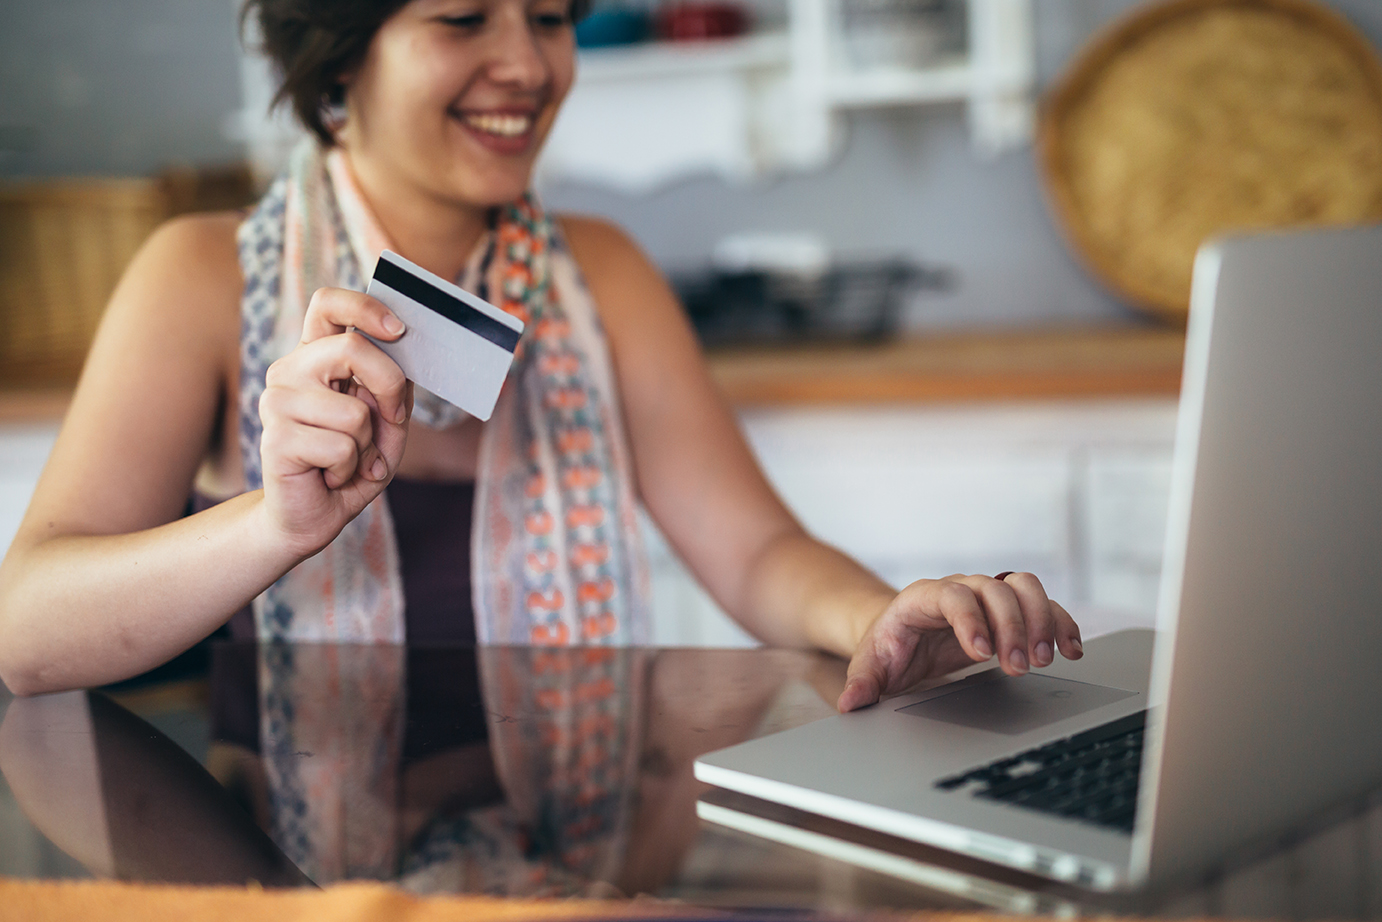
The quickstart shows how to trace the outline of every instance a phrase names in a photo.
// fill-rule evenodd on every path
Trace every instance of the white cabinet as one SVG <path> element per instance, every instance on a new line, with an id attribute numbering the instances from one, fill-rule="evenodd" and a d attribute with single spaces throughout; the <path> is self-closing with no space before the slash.
<path id="1" fill-rule="evenodd" d="M 994 406 L 759 410 L 741 415 L 748 437 L 774 485 L 811 533 L 856 557 L 894 585 L 955 572 L 1029 570 L 1040 575 L 1050 594 L 1075 611 L 1089 635 L 1119 626 L 1150 623 L 1155 611 L 1176 407 L 1173 399 Z M 657 604 L 655 634 L 657 642 L 714 645 L 750 642 L 692 582 L 660 539 L 650 541 Z"/>
<path id="2" fill-rule="evenodd" d="M 786 28 L 719 42 L 654 44 L 582 51 L 574 88 L 546 146 L 538 171 L 542 180 L 578 180 L 598 183 L 630 192 L 644 192 L 680 177 L 711 172 L 738 181 L 788 170 L 810 170 L 826 165 L 841 148 L 845 130 L 844 113 L 859 108 L 913 106 L 942 102 L 966 104 L 975 151 L 986 157 L 1027 142 L 1032 130 L 1033 53 L 1030 0 L 967 0 L 967 46 L 962 53 L 941 55 L 923 65 L 862 65 L 844 49 L 839 0 L 787 0 Z"/>
<path id="3" fill-rule="evenodd" d="M 1171 457 L 1167 446 L 1111 446 L 1090 453 L 1086 475 L 1085 523 L 1088 554 L 1088 577 L 1083 597 L 1094 606 L 1150 613 L 1155 610 L 1160 574 L 1171 474 Z"/>

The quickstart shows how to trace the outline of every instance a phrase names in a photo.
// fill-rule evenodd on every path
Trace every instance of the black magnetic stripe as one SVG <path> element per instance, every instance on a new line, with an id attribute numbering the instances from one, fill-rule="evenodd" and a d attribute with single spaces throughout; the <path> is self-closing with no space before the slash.
<path id="1" fill-rule="evenodd" d="M 377 263 L 374 279 L 510 352 L 514 352 L 521 336 L 519 332 L 482 312 L 476 308 L 408 272 L 382 257 Z"/>

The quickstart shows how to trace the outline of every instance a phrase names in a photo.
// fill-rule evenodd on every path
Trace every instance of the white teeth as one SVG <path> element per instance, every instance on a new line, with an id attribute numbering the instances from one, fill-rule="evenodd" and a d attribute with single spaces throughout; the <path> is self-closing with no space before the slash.
<path id="1" fill-rule="evenodd" d="M 500 114 L 479 113 L 465 115 L 464 120 L 466 124 L 481 131 L 505 137 L 515 137 L 520 136 L 528 132 L 532 124 L 531 116 Z"/>

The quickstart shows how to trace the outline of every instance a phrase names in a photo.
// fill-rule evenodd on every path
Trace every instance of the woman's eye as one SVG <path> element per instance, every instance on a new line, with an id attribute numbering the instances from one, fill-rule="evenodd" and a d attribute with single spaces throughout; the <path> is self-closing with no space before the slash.
<path id="1" fill-rule="evenodd" d="M 481 13 L 474 13 L 472 14 L 466 14 L 442 17 L 442 22 L 450 26 L 463 29 L 476 29 L 482 26 L 485 21 L 485 16 Z"/>
<path id="2" fill-rule="evenodd" d="M 560 29 L 570 25 L 570 18 L 568 14 L 564 12 L 545 12 L 535 13 L 533 17 L 535 24 L 544 29 Z"/>

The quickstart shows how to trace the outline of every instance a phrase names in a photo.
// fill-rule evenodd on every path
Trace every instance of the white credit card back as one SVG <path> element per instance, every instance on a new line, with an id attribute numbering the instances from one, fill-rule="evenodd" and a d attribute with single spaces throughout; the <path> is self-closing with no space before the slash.
<path id="1" fill-rule="evenodd" d="M 410 380 L 479 419 L 489 419 L 511 365 L 524 326 L 521 320 L 392 252 L 384 250 L 366 292 L 392 310 L 408 326 L 402 337 L 391 343 L 369 338 L 398 364 Z"/>

